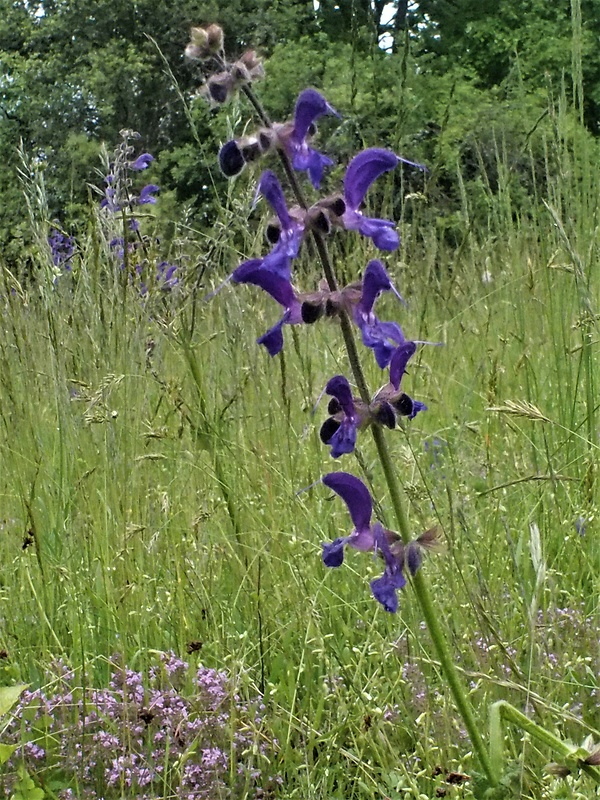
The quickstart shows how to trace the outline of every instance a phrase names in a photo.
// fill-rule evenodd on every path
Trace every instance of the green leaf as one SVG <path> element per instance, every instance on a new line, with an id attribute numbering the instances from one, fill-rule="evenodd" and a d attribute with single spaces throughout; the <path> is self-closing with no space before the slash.
<path id="1" fill-rule="evenodd" d="M 0 687 L 0 717 L 6 714 L 17 702 L 22 692 L 29 686 L 25 684 L 19 684 L 9 687 Z"/>
<path id="2" fill-rule="evenodd" d="M 17 748 L 17 745 L 8 745 L 0 743 L 0 765 L 6 763 L 13 753 Z"/>
<path id="3" fill-rule="evenodd" d="M 18 771 L 19 778 L 15 786 L 15 790 L 10 800 L 43 800 L 45 793 L 40 787 L 36 787 L 34 782 L 29 775 L 25 768 L 21 766 Z"/>

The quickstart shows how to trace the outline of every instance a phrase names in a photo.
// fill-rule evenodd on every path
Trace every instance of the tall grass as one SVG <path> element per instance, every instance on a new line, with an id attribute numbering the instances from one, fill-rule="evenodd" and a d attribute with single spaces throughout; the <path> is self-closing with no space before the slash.
<path id="1" fill-rule="evenodd" d="M 4 271 L 0 336 L 0 496 L 1 500 L 0 665 L 2 682 L 41 682 L 45 663 L 59 655 L 100 683 L 107 680 L 111 654 L 140 669 L 151 651 L 171 649 L 182 655 L 191 641 L 203 642 L 198 658 L 207 666 L 225 667 L 265 694 L 268 725 L 280 744 L 274 770 L 283 776 L 282 798 L 470 797 L 471 755 L 427 641 L 410 589 L 402 595 L 399 615 L 385 615 L 371 599 L 367 579 L 378 572 L 360 557 L 348 556 L 349 568 L 329 573 L 320 562 L 320 542 L 338 536 L 348 521 L 321 488 L 297 494 L 332 466 L 317 436 L 322 414 L 313 406 L 328 377 L 346 369 L 341 339 L 334 323 L 287 330 L 284 354 L 272 361 L 253 342 L 273 321 L 273 305 L 250 287 L 226 288 L 207 304 L 194 291 L 196 273 L 168 297 L 153 291 L 144 299 L 110 258 L 93 214 L 72 273 L 53 282 L 42 269 L 19 277 Z M 511 198 L 513 186 L 498 134 L 497 187 L 483 186 L 490 213 L 488 226 L 472 224 L 472 198 L 464 194 L 462 245 L 451 248 L 418 213 L 405 226 L 402 259 L 390 260 L 390 271 L 410 303 L 400 320 L 414 338 L 444 341 L 444 348 L 425 348 L 409 374 L 410 392 L 430 406 L 411 426 L 391 434 L 395 463 L 411 505 L 416 534 L 435 524 L 443 531 L 446 552 L 426 563 L 445 628 L 482 720 L 489 701 L 507 699 L 578 743 L 590 732 L 598 740 L 599 616 L 597 371 L 598 363 L 597 147 L 575 130 L 564 97 L 555 105 L 539 202 L 526 211 Z M 216 285 L 244 255 L 257 252 L 257 239 L 239 213 L 250 195 L 243 178 L 224 204 L 213 236 L 187 246 L 214 250 L 208 278 Z M 563 797 L 564 786 L 541 771 L 551 756 L 515 732 L 507 740 L 516 764 L 514 797 Z M 369 480 L 379 472 L 367 442 L 360 442 L 356 470 Z M 343 263 L 350 278 L 360 274 L 366 262 L 360 246 Z M 568 796 L 590 797 L 590 786 L 573 781 Z M 314 268 L 306 253 L 300 267 L 308 282 Z M 371 386 L 382 381 L 375 365 L 367 365 Z M 388 317 L 396 318 L 393 300 L 381 299 Z M 238 247 L 228 247 L 224 225 Z M 386 497 L 377 498 L 386 520 Z"/>

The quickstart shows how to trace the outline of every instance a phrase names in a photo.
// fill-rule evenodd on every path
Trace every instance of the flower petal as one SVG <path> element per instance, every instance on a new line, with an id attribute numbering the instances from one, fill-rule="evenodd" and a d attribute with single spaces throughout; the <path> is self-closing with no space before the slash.
<path id="1" fill-rule="evenodd" d="M 344 560 L 344 546 L 347 542 L 349 537 L 340 537 L 329 543 L 323 543 L 322 546 L 323 550 L 322 559 L 326 567 L 340 567 Z"/>
<path id="2" fill-rule="evenodd" d="M 307 171 L 311 182 L 315 189 L 319 189 L 325 168 L 334 164 L 333 160 L 314 149 L 306 145 L 298 148 L 294 153 L 292 159 L 293 168 L 299 171 Z"/>
<path id="3" fill-rule="evenodd" d="M 356 447 L 357 429 L 357 424 L 353 417 L 345 417 L 340 424 L 337 430 L 330 439 L 326 442 L 331 448 L 331 457 L 338 458 L 342 455 L 352 453 Z"/>
<path id="4" fill-rule="evenodd" d="M 406 584 L 406 579 L 401 571 L 390 573 L 386 571 L 380 578 L 372 580 L 370 584 L 372 593 L 376 600 L 390 613 L 396 613 L 398 606 L 398 599 L 396 594 L 397 590 L 402 589 Z"/>
<path id="5" fill-rule="evenodd" d="M 346 415 L 350 417 L 354 416 L 355 410 L 351 390 L 348 381 L 344 376 L 338 375 L 329 380 L 325 388 L 326 394 L 336 398 L 339 402 L 341 407 Z"/>
<path id="6" fill-rule="evenodd" d="M 369 529 L 372 512 L 372 500 L 368 489 L 360 479 L 346 472 L 334 472 L 323 476 L 322 481 L 326 486 L 338 494 L 346 504 L 356 530 L 360 532 Z"/>
<path id="7" fill-rule="evenodd" d="M 391 151 L 379 148 L 371 148 L 363 151 L 353 158 L 346 171 L 344 181 L 344 193 L 346 201 L 351 209 L 358 210 L 363 201 L 367 191 L 373 182 L 382 174 L 395 168 L 399 162 L 398 156 Z"/>
<path id="8" fill-rule="evenodd" d="M 282 328 L 286 321 L 286 315 L 284 315 L 277 323 L 264 334 L 256 340 L 259 345 L 264 345 L 269 353 L 269 355 L 273 357 L 279 353 L 283 348 L 284 341 L 283 338 Z"/>
<path id="9" fill-rule="evenodd" d="M 293 227 L 293 222 L 289 214 L 284 194 L 280 183 L 275 173 L 270 170 L 266 170 L 260 177 L 257 189 L 257 194 L 262 194 L 267 200 L 277 215 L 281 223 L 283 229 L 289 229 Z"/>
<path id="10" fill-rule="evenodd" d="M 314 89 L 309 88 L 302 91 L 299 96 L 296 103 L 294 115 L 294 125 L 292 136 L 296 143 L 301 143 L 306 137 L 313 122 L 321 116 L 329 113 L 339 116 L 337 112 L 326 100 L 319 92 Z"/>
<path id="11" fill-rule="evenodd" d="M 397 249 L 400 243 L 400 237 L 398 233 L 395 229 L 395 224 L 393 221 L 367 217 L 360 215 L 356 228 L 361 234 L 371 239 L 377 248 L 387 252 L 391 252 Z"/>
<path id="12" fill-rule="evenodd" d="M 232 275 L 232 279 L 237 283 L 247 283 L 255 285 L 267 292 L 275 301 L 285 308 L 291 307 L 296 302 L 296 296 L 290 281 L 274 272 L 264 268 L 260 259 L 256 259 L 247 262 L 236 269 Z M 249 269 L 247 265 L 257 261 L 260 263 Z"/>
<path id="13" fill-rule="evenodd" d="M 405 372 L 408 362 L 416 351 L 416 343 L 412 341 L 407 341 L 398 346 L 394 353 L 390 362 L 390 369 L 389 374 L 390 378 L 390 382 L 396 390 L 399 390 L 401 380 Z"/>

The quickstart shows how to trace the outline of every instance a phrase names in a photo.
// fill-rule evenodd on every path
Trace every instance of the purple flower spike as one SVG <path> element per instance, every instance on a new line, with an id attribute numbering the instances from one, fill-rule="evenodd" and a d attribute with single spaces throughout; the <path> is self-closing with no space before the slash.
<path id="1" fill-rule="evenodd" d="M 143 153 L 129 165 L 132 170 L 139 171 L 145 170 L 154 161 L 154 157 L 148 153 Z"/>
<path id="2" fill-rule="evenodd" d="M 312 148 L 307 143 L 306 139 L 314 133 L 314 123 L 320 117 L 326 114 L 339 115 L 320 93 L 313 89 L 306 89 L 299 96 L 296 103 L 292 132 L 282 132 L 279 137 L 283 147 L 291 158 L 294 169 L 301 171 L 307 171 L 311 182 L 315 189 L 319 189 L 325 167 L 333 165 L 333 161 Z"/>
<path id="3" fill-rule="evenodd" d="M 399 162 L 403 162 L 424 169 L 421 165 L 406 160 L 387 150 L 379 148 L 370 148 L 358 154 L 350 163 L 346 171 L 344 182 L 344 197 L 346 204 L 345 212 L 342 216 L 342 224 L 348 230 L 357 230 L 362 234 L 372 239 L 376 247 L 385 251 L 394 251 L 399 245 L 400 240 L 393 221 L 365 217 L 359 210 L 372 183 L 382 174 L 395 168 Z"/>

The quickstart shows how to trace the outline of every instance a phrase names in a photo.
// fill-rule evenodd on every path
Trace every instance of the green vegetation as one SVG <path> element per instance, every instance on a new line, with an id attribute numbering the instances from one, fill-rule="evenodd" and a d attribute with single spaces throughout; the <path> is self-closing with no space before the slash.
<path id="1" fill-rule="evenodd" d="M 345 569 L 329 571 L 321 563 L 321 543 L 347 533 L 348 517 L 322 485 L 297 494 L 333 468 L 348 469 L 376 487 L 377 515 L 393 529 L 393 516 L 371 439 L 363 434 L 356 454 L 334 463 L 317 435 L 326 410 L 314 404 L 330 376 L 348 371 L 337 321 L 286 329 L 285 351 L 272 360 L 254 342 L 276 319 L 272 301 L 252 286 L 226 287 L 208 303 L 203 298 L 244 259 L 261 253 L 262 215 L 250 209 L 257 174 L 250 169 L 228 186 L 216 172 L 216 149 L 230 129 L 242 133 L 252 113 L 240 98 L 216 115 L 194 104 L 198 147 L 170 77 L 172 135 L 148 178 L 171 190 L 140 214 L 144 274 L 120 266 L 112 239 L 129 234 L 118 214 L 109 224 L 84 190 L 99 142 L 52 118 L 83 172 L 52 155 L 45 164 L 25 145 L 20 164 L 24 203 L 18 243 L 6 243 L 0 294 L 0 684 L 47 685 L 46 667 L 58 657 L 73 667 L 80 685 L 106 686 L 117 653 L 132 669 L 145 671 L 163 650 L 232 675 L 242 696 L 264 695 L 266 738 L 277 741 L 262 769 L 283 779 L 273 796 L 314 800 L 478 797 L 475 762 L 409 586 L 400 595 L 400 611 L 389 616 L 373 600 L 367 582 L 382 570 L 361 553 L 348 554 Z M 361 145 L 383 145 L 432 164 L 427 180 L 413 187 L 389 175 L 372 210 L 399 220 L 403 247 L 385 261 L 409 307 L 400 311 L 393 297 L 381 298 L 381 309 L 414 339 L 444 342 L 444 347 L 422 349 L 412 362 L 406 388 L 430 407 L 413 422 L 387 435 L 415 536 L 437 524 L 445 544 L 444 553 L 428 556 L 422 569 L 487 742 L 489 707 L 506 700 L 563 740 L 599 742 L 600 618 L 598 328 L 598 145 L 590 130 L 595 98 L 593 60 L 584 57 L 594 17 L 585 10 L 583 32 L 554 9 L 549 20 L 534 1 L 525 18 L 540 25 L 563 24 L 561 38 L 552 39 L 552 78 L 545 84 L 535 29 L 494 51 L 486 43 L 498 26 L 491 13 L 464 25 L 474 45 L 459 58 L 461 37 L 434 2 L 420 4 L 423 15 L 397 27 L 394 54 L 350 45 L 352 25 L 324 25 L 332 5 L 322 2 L 320 63 L 308 55 L 315 44 L 291 31 L 284 44 L 271 46 L 262 98 L 276 118 L 288 118 L 298 89 L 316 84 L 345 116 L 338 130 L 324 122 L 320 140 L 343 161 Z M 593 779 L 575 769 L 567 780 L 543 767 L 566 756 L 510 725 L 502 729 L 509 766 L 499 797 L 587 799 L 597 792 Z M 373 252 L 356 234 L 335 234 L 331 251 L 341 280 L 357 279 Z M 141 131 L 144 150 L 162 146 L 155 124 L 164 96 L 151 84 L 147 119 L 111 117 L 104 134 L 114 147 L 123 124 Z M 54 265 L 46 237 L 57 215 L 77 240 L 68 271 Z M 137 54 L 156 82 L 164 63 L 141 29 Z M 306 286 L 321 278 L 311 247 L 305 246 L 295 268 Z M 14 797 L 38 797 L 45 776 L 21 772 Z M 179 283 L 165 291 L 155 272 L 164 257 L 178 265 Z M 434 22 L 450 25 L 442 51 L 426 44 Z M 284 6 L 276 25 L 302 22 L 301 3 Z M 68 3 L 42 23 L 61 20 L 65 36 L 77 4 Z M 371 389 L 384 382 L 371 358 L 364 364 Z M 259 13 L 246 17 L 249 32 L 261 31 Z M 152 28 L 169 65 L 177 62 Z M 328 177 L 328 188 L 337 189 L 341 167 Z M 21 202 L 13 177 L 12 211 Z M 73 195 L 61 194 L 70 173 Z M 136 58 L 122 55 L 137 76 Z M 189 20 L 179 30 L 183 50 Z M 8 155 L 16 141 L 0 140 Z M 22 24 L 34 25 L 22 6 Z M 79 59 L 97 77 L 97 66 Z"/>

